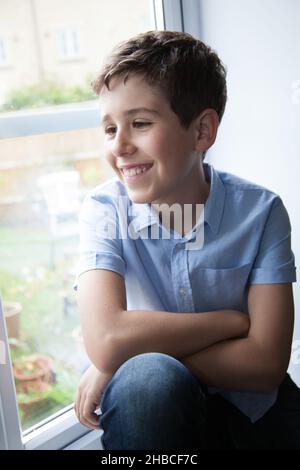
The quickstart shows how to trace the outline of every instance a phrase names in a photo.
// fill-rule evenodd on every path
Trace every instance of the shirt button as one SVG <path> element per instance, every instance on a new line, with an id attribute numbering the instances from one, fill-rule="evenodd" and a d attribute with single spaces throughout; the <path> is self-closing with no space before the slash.
<path id="1" fill-rule="evenodd" d="M 180 295 L 183 296 L 185 295 L 185 289 L 184 288 L 180 288 L 179 291 Z"/>

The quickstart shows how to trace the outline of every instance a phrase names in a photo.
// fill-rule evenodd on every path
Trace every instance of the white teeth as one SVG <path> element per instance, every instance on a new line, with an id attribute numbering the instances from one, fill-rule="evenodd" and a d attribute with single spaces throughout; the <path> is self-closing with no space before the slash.
<path id="1" fill-rule="evenodd" d="M 129 169 L 124 169 L 122 170 L 124 175 L 127 176 L 134 176 L 146 171 L 147 169 L 146 165 L 141 167 L 137 167 Z"/>

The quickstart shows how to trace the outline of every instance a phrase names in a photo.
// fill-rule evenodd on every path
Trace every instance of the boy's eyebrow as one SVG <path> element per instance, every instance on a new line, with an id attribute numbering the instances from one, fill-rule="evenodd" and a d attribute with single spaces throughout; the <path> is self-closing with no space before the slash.
<path id="1" fill-rule="evenodd" d="M 146 107 L 137 107 L 139 108 L 134 108 L 127 110 L 123 113 L 126 117 L 127 116 L 133 115 L 139 112 L 145 112 L 153 114 L 160 115 L 160 114 L 157 110 L 148 108 Z M 105 114 L 102 118 L 101 116 L 101 124 L 105 123 L 106 122 L 110 119 L 110 115 L 109 114 Z"/>

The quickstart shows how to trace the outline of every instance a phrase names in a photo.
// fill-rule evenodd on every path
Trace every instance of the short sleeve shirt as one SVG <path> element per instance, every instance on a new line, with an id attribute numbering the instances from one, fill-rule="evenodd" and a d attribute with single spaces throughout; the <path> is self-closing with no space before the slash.
<path id="1" fill-rule="evenodd" d="M 296 271 L 291 244 L 291 228 L 288 214 L 280 197 L 273 192 L 229 173 L 218 171 L 211 165 L 204 164 L 205 177 L 210 183 L 210 192 L 202 215 L 193 229 L 184 236 L 164 227 L 150 204 L 135 204 L 129 199 L 124 185 L 116 177 L 90 191 L 83 202 L 80 215 L 80 260 L 74 288 L 77 289 L 78 276 L 87 270 L 104 269 L 114 271 L 124 277 L 128 310 L 155 310 L 173 312 L 199 313 L 227 309 L 235 309 L 248 313 L 247 297 L 250 284 L 285 283 L 296 282 Z M 236 406 L 254 422 L 266 413 L 276 400 L 277 390 L 267 393 L 209 388 L 209 393 L 219 393 Z"/>

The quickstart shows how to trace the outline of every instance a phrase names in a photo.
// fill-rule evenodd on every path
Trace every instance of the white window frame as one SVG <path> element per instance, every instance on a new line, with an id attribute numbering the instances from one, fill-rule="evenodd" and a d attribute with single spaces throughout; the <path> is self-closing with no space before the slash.
<path id="1" fill-rule="evenodd" d="M 4 450 L 14 449 L 18 450 L 23 449 L 23 445 L 21 437 L 21 429 L 18 412 L 18 407 L 16 397 L 15 387 L 12 370 L 12 366 L 10 358 L 6 326 L 1 299 L 0 297 L 0 337 L 2 354 L 4 348 L 4 358 L 1 354 L 0 369 L 0 449 L 6 449 Z"/>
<path id="2" fill-rule="evenodd" d="M 90 431 L 77 421 L 72 405 L 51 416 L 46 420 L 22 434 L 19 418 L 15 387 L 13 376 L 4 317 L 1 311 L 1 298 L 0 300 L 0 346 L 5 349 L 7 359 L 5 364 L 0 364 L 0 449 L 28 449 L 32 450 L 79 449 L 102 449 L 100 438 L 102 431 Z M 60 132 L 86 128 L 99 127 L 99 116 L 97 100 L 84 104 L 76 104 L 56 107 L 51 109 L 33 110 L 21 112 L 0 114 L 0 138 L 10 138 L 22 136 L 35 135 L 47 132 Z M 200 9 L 198 0 L 152 0 L 153 12 L 153 17 L 156 29 L 165 29 L 189 32 L 199 38 L 200 30 Z"/>

